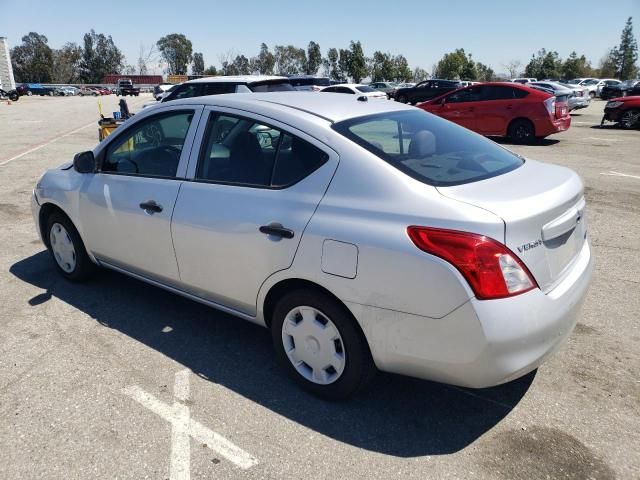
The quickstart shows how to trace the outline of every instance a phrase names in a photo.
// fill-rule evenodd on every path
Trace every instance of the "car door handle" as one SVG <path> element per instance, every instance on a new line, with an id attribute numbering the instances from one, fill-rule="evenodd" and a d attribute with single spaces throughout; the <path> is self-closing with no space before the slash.
<path id="1" fill-rule="evenodd" d="M 162 206 L 157 203 L 153 200 L 149 200 L 149 201 L 138 204 L 140 205 L 138 206 L 146 212 L 151 214 L 153 213 L 157 213 L 162 212 L 163 208 Z"/>
<path id="2" fill-rule="evenodd" d="M 259 227 L 259 232 L 269 235 L 273 235 L 278 236 L 284 238 L 290 239 L 294 237 L 294 231 L 291 230 L 284 227 L 279 223 L 271 223 L 268 225 L 264 225 Z"/>

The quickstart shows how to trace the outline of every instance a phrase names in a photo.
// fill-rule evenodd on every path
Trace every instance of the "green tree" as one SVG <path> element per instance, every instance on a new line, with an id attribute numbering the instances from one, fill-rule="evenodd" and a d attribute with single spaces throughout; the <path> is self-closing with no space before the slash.
<path id="1" fill-rule="evenodd" d="M 614 51 L 614 57 L 616 64 L 616 77 L 622 80 L 632 79 L 636 77 L 638 73 L 638 67 L 636 62 L 638 61 L 638 45 L 633 33 L 632 17 L 629 17 L 621 34 L 620 45 Z"/>
<path id="2" fill-rule="evenodd" d="M 355 42 L 351 41 L 349 50 L 348 71 L 349 75 L 355 83 L 360 83 L 362 79 L 366 77 L 369 73 L 367 65 L 367 61 L 363 51 L 362 46 L 360 41 Z"/>
<path id="3" fill-rule="evenodd" d="M 390 81 L 396 79 L 396 66 L 394 63 L 394 59 L 390 53 L 384 53 L 380 51 L 375 51 L 369 62 L 369 68 L 372 80 L 373 82 L 384 81 Z"/>
<path id="4" fill-rule="evenodd" d="M 338 63 L 337 61 L 338 67 L 338 74 L 336 79 L 344 82 L 348 81 L 349 77 L 350 59 L 350 51 L 347 49 L 339 49 L 338 54 L 339 52 Z"/>
<path id="5" fill-rule="evenodd" d="M 412 72 L 409 67 L 407 59 L 402 55 L 398 55 L 393 58 L 393 67 L 394 75 L 392 79 L 398 82 L 405 82 L 412 78 Z"/>
<path id="6" fill-rule="evenodd" d="M 275 59 L 274 55 L 270 52 L 268 46 L 262 42 L 258 56 L 254 60 L 255 70 L 264 75 L 272 75 L 274 71 L 275 63 Z"/>
<path id="7" fill-rule="evenodd" d="M 218 74 L 218 72 L 215 66 L 209 66 L 208 68 L 204 70 L 203 75 L 208 76 L 217 76 Z"/>
<path id="8" fill-rule="evenodd" d="M 593 70 L 590 64 L 584 55 L 578 56 L 574 50 L 562 65 L 561 73 L 563 78 L 569 79 L 593 76 Z"/>
<path id="9" fill-rule="evenodd" d="M 52 49 L 48 45 L 48 40 L 46 36 L 31 31 L 30 33 L 22 37 L 22 44 L 13 48 L 11 52 L 11 57 L 15 80 L 18 82 L 50 82 L 52 78 L 54 62 Z"/>
<path id="10" fill-rule="evenodd" d="M 413 71 L 412 77 L 412 81 L 418 83 L 425 80 L 429 78 L 428 72 L 420 67 L 415 67 Z"/>
<path id="11" fill-rule="evenodd" d="M 81 80 L 87 83 L 99 83 L 103 81 L 106 74 L 121 73 L 125 66 L 124 61 L 124 56 L 114 43 L 112 37 L 102 34 L 98 34 L 92 29 L 90 32 L 85 34 L 83 38 L 83 46 L 82 57 L 79 67 Z"/>
<path id="12" fill-rule="evenodd" d="M 533 55 L 530 61 L 525 68 L 525 76 L 539 79 L 558 78 L 562 76 L 562 62 L 557 52 L 553 51 L 547 51 L 544 48 L 538 51 L 537 55 Z"/>
<path id="13" fill-rule="evenodd" d="M 477 76 L 477 72 L 475 67 L 475 63 L 472 59 L 471 54 L 466 55 L 465 50 L 461 48 L 445 54 L 435 67 L 434 76 L 438 78 L 449 79 L 475 80 Z"/>
<path id="14" fill-rule="evenodd" d="M 188 65 L 192 62 L 192 42 L 183 34 L 172 33 L 160 38 L 156 44 L 162 56 L 168 65 L 167 74 L 186 74 Z"/>
<path id="15" fill-rule="evenodd" d="M 617 54 L 614 49 L 610 49 L 604 57 L 600 60 L 599 67 L 597 70 L 597 76 L 600 78 L 611 78 L 615 77 L 617 73 L 616 56 Z"/>
<path id="16" fill-rule="evenodd" d="M 280 75 L 294 75 L 304 73 L 307 62 L 305 50 L 291 45 L 284 46 L 278 45 L 274 47 L 275 69 Z"/>
<path id="17" fill-rule="evenodd" d="M 477 74 L 476 80 L 483 82 L 488 82 L 495 81 L 496 77 L 495 73 L 492 68 L 479 62 L 475 63 L 475 67 Z"/>
<path id="18" fill-rule="evenodd" d="M 313 41 L 310 41 L 307 48 L 307 57 L 306 74 L 311 75 L 316 75 L 322 63 L 322 57 L 320 48 L 319 44 Z"/>
<path id="19" fill-rule="evenodd" d="M 323 67 L 326 75 L 327 75 L 332 79 L 337 80 L 340 78 L 338 60 L 339 56 L 337 48 L 330 48 L 327 52 L 327 57 L 323 61 Z"/>
<path id="20" fill-rule="evenodd" d="M 204 61 L 203 54 L 197 52 L 193 54 L 192 73 L 194 75 L 201 75 L 203 74 L 205 69 L 205 65 Z"/>
<path id="21" fill-rule="evenodd" d="M 78 79 L 78 72 L 82 56 L 82 48 L 75 43 L 66 43 L 61 49 L 53 51 L 53 62 L 52 81 L 55 83 L 75 83 Z"/>

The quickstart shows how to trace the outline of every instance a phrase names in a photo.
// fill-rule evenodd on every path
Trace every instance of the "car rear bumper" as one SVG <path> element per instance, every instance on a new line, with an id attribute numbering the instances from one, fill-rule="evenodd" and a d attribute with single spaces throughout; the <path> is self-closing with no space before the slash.
<path id="1" fill-rule="evenodd" d="M 567 114 L 566 116 L 559 119 L 551 119 L 550 117 L 539 120 L 535 122 L 536 136 L 539 137 L 545 137 L 549 135 L 565 131 L 569 129 L 571 124 L 571 117 Z"/>
<path id="2" fill-rule="evenodd" d="M 368 340 L 374 360 L 380 370 L 474 388 L 483 388 L 511 381 L 537 368 L 564 343 L 574 328 L 590 282 L 593 267 L 589 242 L 585 241 L 584 246 L 573 267 L 561 283 L 545 294 L 539 289 L 507 299 L 481 301 L 473 298 L 443 318 L 435 319 L 351 303 L 347 304 L 358 320 Z"/>

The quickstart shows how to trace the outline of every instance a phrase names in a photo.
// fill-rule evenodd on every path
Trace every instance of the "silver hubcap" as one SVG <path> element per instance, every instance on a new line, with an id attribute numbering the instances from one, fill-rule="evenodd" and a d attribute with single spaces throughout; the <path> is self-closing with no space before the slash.
<path id="1" fill-rule="evenodd" d="M 68 273 L 72 272 L 75 268 L 76 264 L 76 254 L 74 246 L 69 234 L 65 228 L 65 227 L 58 223 L 54 223 L 51 228 L 50 233 L 50 243 L 53 254 L 58 264 L 62 270 Z"/>
<path id="2" fill-rule="evenodd" d="M 308 380 L 316 384 L 327 385 L 333 383 L 340 377 L 344 370 L 346 362 L 346 354 L 342 338 L 335 324 L 325 315 L 317 309 L 307 306 L 302 306 L 292 309 L 286 316 L 282 328 L 282 340 L 285 351 L 290 361 L 299 374 Z"/>

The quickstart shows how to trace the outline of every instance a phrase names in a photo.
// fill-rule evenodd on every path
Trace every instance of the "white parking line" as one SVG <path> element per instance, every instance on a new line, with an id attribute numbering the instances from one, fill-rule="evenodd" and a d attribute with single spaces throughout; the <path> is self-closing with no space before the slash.
<path id="1" fill-rule="evenodd" d="M 0 167 L 6 165 L 13 161 L 18 159 L 30 153 L 32 153 L 61 139 L 69 136 L 77 132 L 87 128 L 91 126 L 95 126 L 97 123 L 96 121 L 92 121 L 92 122 L 88 124 L 66 133 L 34 147 L 23 152 L 0 163 Z"/>
<path id="2" fill-rule="evenodd" d="M 602 175 L 613 176 L 626 177 L 636 179 L 640 179 L 640 176 L 633 175 L 621 173 L 613 171 L 608 171 L 610 172 L 603 172 L 599 173 Z"/>
<path id="3" fill-rule="evenodd" d="M 122 392 L 143 406 L 172 424 L 170 476 L 170 480 L 190 480 L 190 443 L 191 437 L 216 452 L 242 469 L 247 469 L 257 464 L 258 460 L 225 438 L 196 421 L 191 419 L 189 407 L 183 403 L 188 400 L 190 395 L 189 376 L 190 371 L 186 369 L 176 373 L 174 388 L 174 405 L 168 405 L 137 386 L 131 386 L 124 388 Z"/>
<path id="4" fill-rule="evenodd" d="M 610 142 L 617 142 L 620 140 L 616 139 L 609 138 L 591 137 L 585 137 L 585 140 L 607 141 Z"/>

